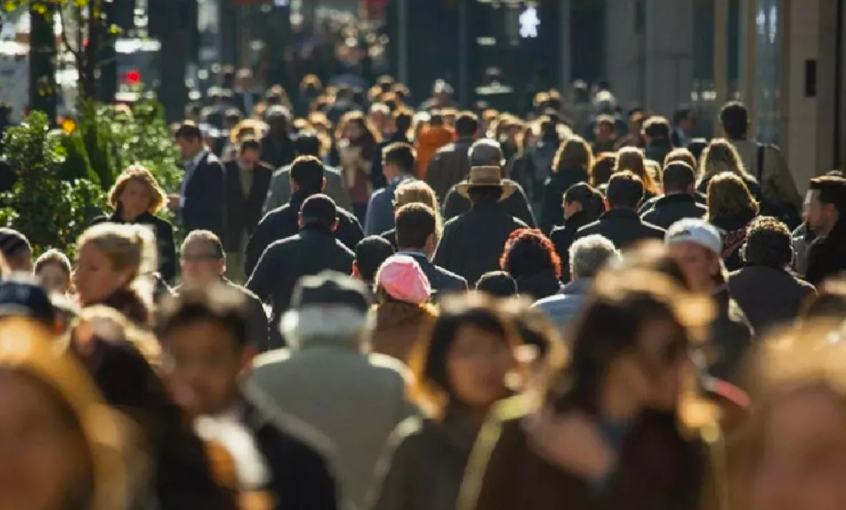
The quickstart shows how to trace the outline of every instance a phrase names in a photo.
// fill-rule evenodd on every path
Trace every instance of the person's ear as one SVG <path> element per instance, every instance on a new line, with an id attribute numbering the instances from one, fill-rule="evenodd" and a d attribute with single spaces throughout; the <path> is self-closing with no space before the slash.
<path id="1" fill-rule="evenodd" d="M 433 233 L 428 236 L 427 236 L 426 240 L 425 249 L 426 249 L 428 253 L 433 253 L 435 251 L 437 243 L 435 233 Z"/>
<path id="2" fill-rule="evenodd" d="M 604 210 L 607 211 L 611 209 L 611 207 L 610 203 L 607 198 L 603 198 L 603 200 Z"/>
<path id="3" fill-rule="evenodd" d="M 687 194 L 694 196 L 696 191 L 695 182 L 691 182 L 687 188 Z"/>
<path id="4" fill-rule="evenodd" d="M 295 192 L 299 191 L 299 187 L 293 177 L 290 177 L 289 179 L 291 191 L 292 193 Z"/>
<path id="5" fill-rule="evenodd" d="M 359 280 L 361 276 L 360 271 L 357 262 L 353 261 L 353 266 L 352 275 L 350 275 L 354 278 L 359 278 Z"/>
<path id="6" fill-rule="evenodd" d="M 324 176 L 322 179 L 321 187 L 321 191 L 325 190 L 327 182 L 326 178 Z"/>
<path id="7" fill-rule="evenodd" d="M 331 232 L 335 232 L 337 230 L 339 222 L 338 223 L 337 217 L 330 228 Z"/>
<path id="8" fill-rule="evenodd" d="M 298 224 L 299 228 L 303 228 L 304 226 L 304 220 L 302 214 L 299 214 L 298 219 Z"/>
<path id="9" fill-rule="evenodd" d="M 223 258 L 218 261 L 218 273 L 221 275 L 225 274 L 227 267 L 226 259 L 224 258 Z"/>

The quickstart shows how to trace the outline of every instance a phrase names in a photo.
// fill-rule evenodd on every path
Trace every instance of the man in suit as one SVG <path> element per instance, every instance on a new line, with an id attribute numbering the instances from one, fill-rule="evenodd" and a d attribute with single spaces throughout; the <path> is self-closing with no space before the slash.
<path id="1" fill-rule="evenodd" d="M 264 207 L 265 214 L 276 208 L 287 204 L 291 197 L 290 174 L 291 165 L 287 165 L 275 171 L 271 181 Z M 339 169 L 329 166 L 324 166 L 324 175 L 326 182 L 325 193 L 336 202 L 337 206 L 347 211 L 352 212 L 352 203 L 347 190 L 346 183 Z M 299 133 L 295 143 L 297 156 L 311 156 L 319 158 L 321 148 L 319 139 L 313 131 L 304 131 Z"/>
<path id="2" fill-rule="evenodd" d="M 446 292 L 455 291 L 464 291 L 468 289 L 467 280 L 432 263 L 430 259 L 437 245 L 436 224 L 436 216 L 434 211 L 427 205 L 420 203 L 411 203 L 403 206 L 396 212 L 396 237 L 399 248 L 399 254 L 410 256 L 416 260 L 429 280 L 433 291 L 438 296 Z"/>
<path id="3" fill-rule="evenodd" d="M 443 202 L 447 194 L 452 187 L 466 178 L 471 166 L 468 157 L 468 151 L 478 133 L 479 127 L 479 121 L 476 115 L 471 112 L 462 112 L 456 120 L 455 126 L 457 141 L 438 150 L 430 161 L 426 175 L 426 181 L 434 190 L 439 200 Z"/>
<path id="4" fill-rule="evenodd" d="M 289 132 L 291 121 L 291 115 L 289 110 L 283 106 L 279 105 L 274 105 L 267 110 L 266 117 L 266 121 L 269 126 L 269 130 L 262 141 L 262 147 L 261 160 L 267 162 L 275 168 L 279 168 L 289 164 L 293 161 L 296 156 L 294 142 Z"/>
<path id="5" fill-rule="evenodd" d="M 301 206 L 308 197 L 322 192 L 326 184 L 324 165 L 316 157 L 302 156 L 297 158 L 291 168 L 290 176 L 291 186 L 294 191 L 288 203 L 267 213 L 259 223 L 248 243 L 245 255 L 245 274 L 250 275 L 267 247 L 274 242 L 297 234 L 299 230 L 298 217 Z M 352 251 L 364 236 L 357 219 L 350 213 L 343 210 L 338 210 L 338 227 L 332 230 L 336 238 Z"/>
<path id="6" fill-rule="evenodd" d="M 179 195 L 170 195 L 170 207 L 177 212 L 179 221 L 186 233 L 196 230 L 209 230 L 225 240 L 226 197 L 225 186 L 225 170 L 221 161 L 204 147 L 202 131 L 194 122 L 186 121 L 176 131 L 175 140 L 180 150 L 181 157 L 184 162 L 185 172 Z"/>
<path id="7" fill-rule="evenodd" d="M 403 142 L 397 142 L 389 145 L 383 151 L 383 164 L 384 174 L 388 184 L 383 188 L 376 191 L 371 197 L 367 211 L 364 229 L 366 235 L 377 235 L 394 228 L 394 199 L 396 190 L 402 183 L 415 180 L 414 173 L 416 153 L 412 146 Z"/>
<path id="8" fill-rule="evenodd" d="M 243 270 L 243 255 L 248 241 L 262 216 L 262 209 L 272 175 L 273 169 L 265 163 L 259 161 L 261 150 L 260 142 L 253 138 L 247 138 L 240 143 L 238 158 L 226 163 L 227 219 L 227 244 L 226 249 L 230 263 L 228 267 L 228 276 L 235 281 L 242 282 L 246 279 Z"/>
<path id="9" fill-rule="evenodd" d="M 662 184 L 664 191 L 664 196 L 655 201 L 651 208 L 641 215 L 642 221 L 667 229 L 681 219 L 690 218 L 704 218 L 707 214 L 707 208 L 696 201 L 696 179 L 694 169 L 686 163 L 679 161 L 667 163 L 662 173 Z"/>
<path id="10" fill-rule="evenodd" d="M 606 196 L 607 210 L 598 220 L 581 228 L 576 235 L 576 240 L 594 234 L 599 234 L 612 241 L 618 250 L 623 250 L 640 242 L 648 239 L 663 240 L 666 234 L 665 230 L 643 221 L 638 215 L 637 210 L 644 196 L 644 189 L 642 181 L 639 177 L 628 171 L 624 171 L 613 175 L 609 182 Z"/>
<path id="11" fill-rule="evenodd" d="M 254 108 L 261 100 L 261 95 L 256 89 L 254 77 L 250 69 L 245 68 L 238 71 L 236 80 L 237 80 L 233 96 L 233 101 L 247 119 L 251 116 Z"/>

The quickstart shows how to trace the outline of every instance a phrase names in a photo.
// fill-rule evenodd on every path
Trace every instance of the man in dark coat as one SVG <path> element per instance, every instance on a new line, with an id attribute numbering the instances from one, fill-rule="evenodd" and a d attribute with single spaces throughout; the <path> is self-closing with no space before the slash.
<path id="1" fill-rule="evenodd" d="M 317 158 L 309 156 L 298 157 L 291 168 L 291 186 L 294 191 L 288 204 L 271 211 L 260 221 L 248 243 L 245 256 L 245 274 L 251 275 L 264 251 L 274 242 L 296 235 L 300 229 L 298 218 L 301 206 L 308 197 L 322 192 L 325 186 L 324 166 Z M 342 209 L 337 209 L 338 225 L 333 231 L 338 240 L 344 244 L 351 251 L 364 236 L 357 219 L 350 213 Z"/>
<path id="2" fill-rule="evenodd" d="M 414 176 L 416 153 L 412 146 L 403 142 L 398 142 L 388 145 L 382 152 L 384 174 L 388 184 L 381 189 L 375 191 L 371 197 L 367 211 L 364 229 L 366 235 L 377 235 L 394 228 L 394 199 L 397 188 L 403 183 L 416 180 Z"/>
<path id="3" fill-rule="evenodd" d="M 507 213 L 500 203 L 516 189 L 502 181 L 500 166 L 472 167 L 468 181 L 459 186 L 457 191 L 470 199 L 473 205 L 470 211 L 447 222 L 433 260 L 435 264 L 455 273 L 473 284 L 485 273 L 499 268 L 499 261 L 507 239 L 514 230 L 528 227 L 525 223 Z"/>
<path id="4" fill-rule="evenodd" d="M 261 150 L 260 142 L 254 139 L 247 139 L 241 142 L 237 159 L 226 163 L 227 219 L 227 238 L 226 248 L 230 261 L 230 275 L 240 281 L 244 281 L 243 268 L 243 255 L 247 242 L 261 219 L 264 204 L 273 170 L 270 166 L 259 161 Z"/>
<path id="5" fill-rule="evenodd" d="M 580 183 L 567 190 L 563 198 L 564 208 L 564 225 L 554 229 L 549 236 L 561 261 L 562 269 L 562 279 L 565 283 L 570 281 L 571 275 L 570 260 L 570 249 L 580 229 L 586 225 L 595 222 L 605 210 L 605 206 L 602 195 L 595 189 L 587 183 Z"/>
<path id="6" fill-rule="evenodd" d="M 399 248 L 399 253 L 414 258 L 419 264 L 428 278 L 434 293 L 438 295 L 453 291 L 464 291 L 468 289 L 467 280 L 432 263 L 430 259 L 437 245 L 436 236 L 436 216 L 434 211 L 427 205 L 420 203 L 411 203 L 403 206 L 396 212 L 396 238 Z"/>
<path id="7" fill-rule="evenodd" d="M 468 112 L 463 112 L 457 117 L 455 126 L 457 138 L 456 142 L 443 147 L 437 151 L 429 163 L 425 179 L 435 192 L 439 201 L 443 202 L 451 188 L 466 178 L 471 166 L 468 157 L 468 152 L 479 130 L 479 121 L 475 114 Z"/>
<path id="8" fill-rule="evenodd" d="M 173 291 L 178 294 L 183 288 L 206 287 L 220 283 L 241 293 L 247 307 L 249 326 L 248 336 L 250 344 L 255 346 L 261 353 L 269 349 L 269 337 L 268 318 L 263 303 L 256 295 L 244 288 L 232 282 L 225 277 L 227 262 L 223 245 L 218 237 L 210 231 L 199 230 L 189 234 L 183 243 L 180 252 L 182 284 Z"/>
<path id="9" fill-rule="evenodd" d="M 801 307 L 808 297 L 816 294 L 815 287 L 797 278 L 788 270 L 793 258 L 791 233 L 784 224 L 772 217 L 759 217 L 749 225 L 746 241 L 742 251 L 745 267 L 732 273 L 729 278 L 729 287 L 732 295 L 741 306 L 759 337 L 772 327 L 784 324 L 790 324 L 797 316 Z"/>
<path id="10" fill-rule="evenodd" d="M 503 183 L 515 191 L 501 202 L 503 209 L 511 215 L 518 218 L 532 228 L 536 225 L 535 218 L 525 192 L 518 182 L 508 179 L 503 179 Z M 482 139 L 472 144 L 468 152 L 469 165 L 473 167 L 490 166 L 504 167 L 504 156 L 500 144 L 494 140 Z M 468 198 L 457 192 L 458 183 L 450 189 L 443 204 L 443 216 L 445 221 L 463 214 L 471 209 L 471 203 Z"/>
<path id="11" fill-rule="evenodd" d="M 327 269 L 345 274 L 352 274 L 354 255 L 352 251 L 335 238 L 334 231 L 338 228 L 339 220 L 338 211 L 333 201 L 325 195 L 317 194 L 309 197 L 303 202 L 299 215 L 300 232 L 296 235 L 274 242 L 264 252 L 246 286 L 250 290 L 265 302 L 272 302 L 271 327 L 276 328 L 282 315 L 289 308 L 293 291 L 300 278 L 307 275 L 315 275 Z"/>
<path id="12" fill-rule="evenodd" d="M 722 249 L 722 237 L 717 229 L 703 220 L 695 219 L 684 219 L 673 225 L 667 233 L 666 239 L 671 255 L 683 270 L 690 290 L 699 294 L 711 296 L 716 307 L 716 315 L 712 321 L 710 339 L 706 351 L 709 355 L 708 374 L 733 384 L 737 384 L 744 361 L 752 346 L 752 341 L 754 332 L 740 305 L 733 299 L 726 278 L 726 274 L 721 257 Z"/>
<path id="13" fill-rule="evenodd" d="M 247 312 L 242 295 L 226 287 L 213 286 L 199 289 L 190 289 L 164 304 L 158 335 L 169 360 L 164 376 L 177 394 L 191 396 L 178 401 L 187 416 L 196 421 L 206 438 L 218 442 L 234 457 L 236 465 L 251 467 L 238 472 L 242 487 L 269 497 L 274 509 L 307 510 L 316 509 L 333 510 L 338 507 L 335 484 L 326 462 L 316 450 L 293 435 L 318 435 L 311 429 L 298 423 L 296 431 L 282 430 L 283 426 L 292 426 L 281 416 L 267 416 L 249 401 L 239 388 L 240 374 L 251 365 L 256 346 L 249 344 Z"/>
<path id="14" fill-rule="evenodd" d="M 673 149 L 672 138 L 672 129 L 670 123 L 666 118 L 658 116 L 652 116 L 644 124 L 643 131 L 646 142 L 646 147 L 644 151 L 645 158 L 656 162 L 663 168 L 666 157 Z"/>
<path id="15" fill-rule="evenodd" d="M 816 240 L 811 244 L 808 259 L 807 280 L 814 285 L 818 285 L 828 278 L 836 275 L 846 270 L 846 201 L 846 179 L 835 176 L 825 176 L 812 179 L 806 202 L 808 206 L 808 224 L 817 236 Z"/>
<path id="16" fill-rule="evenodd" d="M 412 120 L 412 116 L 410 112 L 406 110 L 396 110 L 392 115 L 394 130 L 388 139 L 379 144 L 376 155 L 372 164 L 371 177 L 373 184 L 373 189 L 380 189 L 388 183 L 384 172 L 382 156 L 386 147 L 394 143 L 401 142 L 413 145 L 413 141 L 408 139 L 407 135 L 410 131 Z"/>
<path id="17" fill-rule="evenodd" d="M 225 170 L 221 161 L 204 147 L 202 132 L 196 124 L 189 122 L 184 122 L 174 135 L 180 150 L 180 154 L 185 164 L 185 174 L 179 195 L 170 196 L 170 206 L 177 214 L 181 225 L 186 232 L 197 230 L 210 230 L 225 240 L 226 226 L 226 209 Z"/>
<path id="18" fill-rule="evenodd" d="M 641 220 L 637 213 L 637 209 L 644 196 L 644 188 L 641 179 L 628 171 L 613 175 L 608 185 L 606 200 L 608 210 L 595 222 L 581 228 L 577 234 L 576 239 L 594 234 L 602 235 L 612 241 L 617 249 L 623 250 L 641 241 L 650 239 L 664 240 L 665 230 Z"/>
<path id="19" fill-rule="evenodd" d="M 659 198 L 653 203 L 652 208 L 641 215 L 643 221 L 667 230 L 674 223 L 685 218 L 704 218 L 707 213 L 707 208 L 696 200 L 696 193 L 695 170 L 686 163 L 678 161 L 668 164 L 664 169 L 662 175 L 662 183 L 664 191 L 664 196 Z"/>
<path id="20" fill-rule="evenodd" d="M 269 108 L 266 115 L 266 120 L 269 126 L 269 130 L 262 141 L 262 147 L 261 160 L 278 169 L 291 163 L 296 156 L 295 146 L 292 138 L 289 133 L 291 118 L 290 112 L 283 106 L 276 105 Z"/>

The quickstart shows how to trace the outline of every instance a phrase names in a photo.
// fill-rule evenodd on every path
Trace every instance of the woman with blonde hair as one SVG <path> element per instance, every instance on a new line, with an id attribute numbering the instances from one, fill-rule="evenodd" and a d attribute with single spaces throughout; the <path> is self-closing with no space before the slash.
<path id="1" fill-rule="evenodd" d="M 743 180 L 737 175 L 725 172 L 710 179 L 707 191 L 707 221 L 720 230 L 723 235 L 723 250 L 722 255 L 727 271 L 739 270 L 743 265 L 740 250 L 746 239 L 747 228 L 750 223 L 759 213 L 759 207 Z"/>
<path id="2" fill-rule="evenodd" d="M 589 144 L 582 138 L 578 136 L 572 136 L 561 144 L 555 155 L 552 166 L 552 174 L 545 182 L 540 223 L 540 229 L 545 235 L 549 235 L 553 228 L 564 224 L 563 197 L 567 190 L 574 185 L 588 180 L 588 172 L 594 165 L 594 154 Z"/>
<path id="3" fill-rule="evenodd" d="M 443 221 L 438 200 L 434 190 L 426 182 L 418 180 L 411 180 L 400 184 L 395 193 L 394 202 L 394 212 L 398 211 L 403 206 L 412 203 L 422 203 L 432 208 L 436 216 L 436 241 L 439 239 L 443 228 Z M 396 235 L 396 229 L 394 228 L 381 234 L 381 236 L 390 242 L 396 252 L 398 249 Z"/>
<path id="4" fill-rule="evenodd" d="M 715 139 L 705 148 L 700 159 L 699 169 L 700 175 L 697 190 L 701 193 L 707 193 L 710 180 L 719 174 L 727 172 L 733 174 L 741 179 L 754 197 L 760 197 L 760 186 L 756 179 L 747 171 L 739 154 L 732 144 L 724 139 Z"/>
<path id="5" fill-rule="evenodd" d="M 634 147 L 624 147 L 618 151 L 614 172 L 615 173 L 622 171 L 630 171 L 639 177 L 643 182 L 645 191 L 642 203 L 662 194 L 655 180 L 647 169 L 645 157 L 641 149 Z"/>
<path id="6" fill-rule="evenodd" d="M 155 215 L 165 207 L 167 195 L 149 170 L 139 165 L 133 165 L 126 168 L 116 181 L 109 193 L 109 203 L 114 211 L 111 215 L 98 217 L 93 221 L 93 225 L 108 223 L 131 225 L 140 225 L 152 228 L 158 255 L 158 271 L 162 279 L 167 282 L 172 282 L 176 275 L 177 262 L 172 225 L 166 220 Z"/>
<path id="7" fill-rule="evenodd" d="M 117 414 L 105 405 L 99 392 L 87 374 L 73 357 L 58 350 L 54 337 L 40 325 L 28 320 L 11 318 L 0 322 L 0 392 L 3 396 L 3 404 L 0 408 L 0 500 L 0 509 L 64 510 L 122 510 L 127 508 L 130 483 L 126 454 L 127 432 Z"/>
<path id="8" fill-rule="evenodd" d="M 74 281 L 80 303 L 84 307 L 100 304 L 115 308 L 137 325 L 149 328 L 151 318 L 150 307 L 153 282 L 151 277 L 156 265 L 156 255 L 151 232 L 143 227 L 108 224 L 101 224 L 90 228 L 81 235 L 78 242 L 77 265 L 74 274 Z"/>

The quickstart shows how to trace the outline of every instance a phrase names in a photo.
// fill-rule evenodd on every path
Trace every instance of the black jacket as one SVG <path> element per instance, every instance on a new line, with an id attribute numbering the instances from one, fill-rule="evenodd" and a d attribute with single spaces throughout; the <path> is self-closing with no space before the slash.
<path id="1" fill-rule="evenodd" d="M 808 261 L 807 280 L 814 285 L 818 285 L 828 278 L 836 275 L 846 270 L 846 220 L 841 220 L 828 236 L 815 240 L 810 247 Z"/>
<path id="2" fill-rule="evenodd" d="M 331 270 L 346 274 L 351 274 L 355 254 L 340 242 L 329 232 L 318 227 L 307 227 L 298 234 L 272 243 L 265 251 L 245 287 L 254 293 L 264 302 L 272 303 L 271 327 L 275 330 L 281 316 L 289 307 L 294 288 L 302 276 L 315 275 L 325 270 Z"/>
<path id="3" fill-rule="evenodd" d="M 380 238 L 381 237 L 389 242 L 393 248 L 395 252 L 398 251 L 398 246 L 396 238 L 396 229 L 394 228 L 384 232 L 380 234 Z"/>
<path id="4" fill-rule="evenodd" d="M 524 296 L 536 301 L 555 295 L 561 291 L 561 284 L 555 274 L 551 271 L 542 271 L 520 276 L 516 278 L 517 287 L 520 295 Z"/>
<path id="5" fill-rule="evenodd" d="M 267 213 L 261 220 L 255 229 L 247 245 L 245 256 L 245 274 L 251 275 L 264 251 L 274 242 L 296 235 L 299 231 L 299 212 L 303 202 L 307 198 L 300 193 L 294 193 L 288 204 Z M 348 248 L 352 251 L 364 236 L 358 220 L 350 213 L 342 209 L 337 208 L 338 224 L 334 236 Z"/>
<path id="6" fill-rule="evenodd" d="M 710 375 L 734 384 L 738 384 L 738 378 L 745 359 L 752 346 L 752 341 L 754 332 L 747 318 L 739 304 L 731 296 L 728 285 L 725 285 L 715 293 L 714 300 L 717 307 L 717 315 L 712 323 L 709 350 L 709 371 Z"/>
<path id="7" fill-rule="evenodd" d="M 576 240 L 592 234 L 599 234 L 611 240 L 617 249 L 623 250 L 641 241 L 650 239 L 663 240 L 665 236 L 665 230 L 641 220 L 636 211 L 628 209 L 617 208 L 604 213 L 599 220 L 580 229 L 576 236 Z"/>
<path id="8" fill-rule="evenodd" d="M 561 170 L 552 174 L 550 178 L 545 183 L 540 223 L 539 227 L 544 234 L 549 235 L 553 228 L 562 225 L 564 221 L 563 204 L 563 195 L 570 187 L 581 182 L 586 182 L 588 178 L 587 172 L 583 169 L 576 169 L 572 170 Z"/>
<path id="9" fill-rule="evenodd" d="M 289 135 L 285 134 L 278 147 L 274 142 L 269 132 L 262 140 L 262 149 L 260 159 L 275 169 L 291 164 L 296 156 L 296 149 L 295 144 Z"/>
<path id="10" fill-rule="evenodd" d="M 642 215 L 641 219 L 645 222 L 649 223 L 664 229 L 668 229 L 676 222 L 682 219 L 689 218 L 696 218 L 701 219 L 707 215 L 707 208 L 703 205 L 697 202 L 694 197 L 685 193 L 664 196 L 656 200 L 653 207 Z"/>
<path id="11" fill-rule="evenodd" d="M 325 461 L 320 454 L 309 446 L 275 425 L 271 418 L 266 416 L 250 403 L 245 403 L 242 415 L 243 424 L 252 435 L 270 471 L 271 479 L 266 489 L 273 493 L 277 501 L 274 510 L 335 510 L 337 506 L 336 486 Z"/>
<path id="12" fill-rule="evenodd" d="M 571 278 L 570 262 L 569 257 L 569 250 L 576 237 L 579 230 L 586 225 L 592 222 L 587 212 L 579 211 L 566 220 L 563 226 L 555 228 L 550 235 L 550 239 L 553 243 L 556 251 L 562 263 L 562 281 L 569 282 Z"/>
<path id="13" fill-rule="evenodd" d="M 645 158 L 657 162 L 663 169 L 666 157 L 673 149 L 670 141 L 661 139 L 652 141 L 644 150 L 644 154 Z"/>
<path id="14" fill-rule="evenodd" d="M 213 154 L 207 153 L 200 162 L 185 186 L 184 205 L 180 211 L 180 220 L 186 234 L 196 230 L 209 230 L 215 233 L 225 242 L 226 238 L 225 220 L 226 212 L 225 169 L 220 160 Z"/>
<path id="15" fill-rule="evenodd" d="M 517 191 L 501 202 L 502 208 L 509 214 L 519 219 L 531 228 L 535 228 L 536 222 L 527 197 L 524 191 L 516 182 L 505 179 L 504 182 L 509 182 L 518 186 Z M 449 191 L 443 205 L 443 215 L 444 221 L 454 218 L 470 210 L 472 205 L 470 200 L 460 195 L 453 186 Z"/>
<path id="16" fill-rule="evenodd" d="M 226 176 L 227 208 L 227 235 L 226 250 L 230 252 L 236 252 L 243 249 L 242 240 L 245 230 L 249 237 L 262 217 L 262 210 L 268 191 L 269 185 L 274 169 L 264 163 L 260 163 L 253 169 L 253 181 L 249 194 L 245 195 L 242 187 L 241 176 L 242 170 L 237 161 L 230 161 L 225 164 Z"/>
<path id="17" fill-rule="evenodd" d="M 730 274 L 729 282 L 730 293 L 742 308 L 758 336 L 774 326 L 791 323 L 797 316 L 801 306 L 809 296 L 816 294 L 814 286 L 797 278 L 786 270 L 763 266 L 748 266 Z"/>
<path id="18" fill-rule="evenodd" d="M 468 283 L 466 279 L 456 274 L 446 270 L 430 262 L 427 257 L 421 253 L 413 252 L 401 252 L 402 254 L 407 255 L 415 259 L 419 264 L 429 280 L 432 289 L 436 296 L 451 292 L 459 292 L 468 290 Z"/>
<path id="19" fill-rule="evenodd" d="M 128 222 L 123 219 L 119 210 L 108 216 L 102 216 L 94 219 L 92 225 L 109 222 L 119 224 L 137 224 L 151 226 L 155 234 L 157 246 L 158 264 L 158 271 L 162 279 L 166 282 L 173 282 L 177 271 L 177 261 L 173 233 L 173 226 L 167 221 L 157 217 L 149 213 L 144 213 L 132 222 Z"/>
<path id="20" fill-rule="evenodd" d="M 503 252 L 506 240 L 514 230 L 528 227 L 525 223 L 508 213 L 501 204 L 491 203 L 481 203 L 475 205 L 470 211 L 447 222 L 433 261 L 437 265 L 464 277 L 471 286 L 485 273 L 499 269 L 499 260 Z"/>

